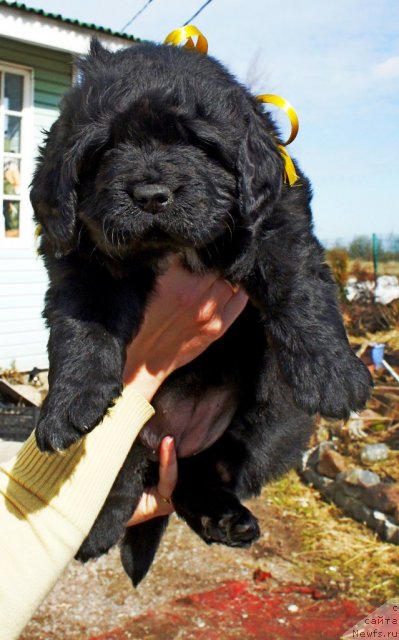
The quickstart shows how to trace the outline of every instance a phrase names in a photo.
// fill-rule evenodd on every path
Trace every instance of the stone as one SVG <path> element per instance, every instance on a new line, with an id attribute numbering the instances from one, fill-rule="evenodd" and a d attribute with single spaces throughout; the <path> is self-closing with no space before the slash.
<path id="1" fill-rule="evenodd" d="M 388 513 L 394 513 L 396 509 L 399 509 L 399 484 L 397 483 L 390 484 L 386 483 L 379 483 L 368 488 L 367 492 L 365 492 L 364 499 L 365 504 L 371 508 L 379 510 Z"/>
<path id="2" fill-rule="evenodd" d="M 326 488 L 333 482 L 331 479 L 323 477 L 310 467 L 305 469 L 302 473 L 302 475 L 308 483 L 314 486 L 318 490 L 322 491 Z"/>
<path id="3" fill-rule="evenodd" d="M 378 474 L 361 468 L 345 469 L 346 463 L 345 458 L 334 449 L 332 443 L 323 443 L 324 446 L 316 447 L 309 452 L 302 473 L 303 478 L 321 492 L 325 498 L 331 500 L 347 514 L 356 520 L 365 524 L 374 530 L 385 540 L 391 543 L 399 545 L 399 483 L 382 482 Z"/>
<path id="4" fill-rule="evenodd" d="M 312 448 L 305 451 L 302 457 L 302 461 L 301 465 L 302 471 L 303 471 L 310 468 L 308 467 L 312 467 L 316 465 L 319 459 L 319 447 L 317 446 Z"/>
<path id="5" fill-rule="evenodd" d="M 363 486 L 350 483 L 346 482 L 344 479 L 339 477 L 342 474 L 338 474 L 335 482 L 336 486 L 336 490 L 335 492 L 337 496 L 340 493 L 348 496 L 355 499 L 361 499 L 363 495 L 364 491 L 364 487 Z"/>
<path id="6" fill-rule="evenodd" d="M 342 472 L 346 469 L 346 461 L 344 457 L 338 452 L 331 448 L 324 448 L 320 453 L 320 459 L 317 465 L 317 469 L 318 473 L 329 478 L 335 479 L 338 474 Z"/>
<path id="7" fill-rule="evenodd" d="M 334 497 L 334 501 L 336 505 L 348 512 L 350 513 L 351 512 L 351 508 L 353 504 L 353 499 L 350 497 L 342 493 L 336 493 Z"/>
<path id="8" fill-rule="evenodd" d="M 350 507 L 350 512 L 353 518 L 359 522 L 366 523 L 368 526 L 372 520 L 372 510 L 365 506 L 362 501 L 353 500 Z"/>
<path id="9" fill-rule="evenodd" d="M 369 444 L 364 447 L 361 452 L 360 455 L 362 462 L 374 462 L 386 460 L 389 456 L 389 449 L 386 444 L 382 443 L 376 444 Z"/>
<path id="10" fill-rule="evenodd" d="M 319 475 L 319 488 L 323 490 L 324 493 L 334 482 L 332 479 L 324 476 Z"/>
<path id="11" fill-rule="evenodd" d="M 329 500 L 334 500 L 335 495 L 336 491 L 336 485 L 335 481 L 329 478 L 323 476 L 319 476 L 324 479 L 324 485 L 321 491 L 322 491 L 323 496 L 327 498 Z"/>
<path id="12" fill-rule="evenodd" d="M 386 529 L 387 515 L 377 510 L 374 510 L 372 513 L 374 524 L 371 525 L 373 529 L 375 529 L 379 535 L 380 534 L 383 537 L 385 533 Z"/>
<path id="13" fill-rule="evenodd" d="M 333 443 L 329 441 L 325 441 L 314 447 L 306 451 L 303 456 L 302 463 L 302 468 L 315 467 L 318 463 L 322 454 L 325 450 L 330 449 L 334 447 Z"/>
<path id="14" fill-rule="evenodd" d="M 379 483 L 380 479 L 379 475 L 373 472 L 356 467 L 348 471 L 344 471 L 337 476 L 337 480 L 340 482 L 344 482 L 348 484 L 356 485 L 361 487 L 368 488 Z"/>
<path id="15" fill-rule="evenodd" d="M 380 482 L 380 477 L 375 473 L 358 468 L 355 468 L 350 470 L 341 472 L 336 476 L 337 492 L 341 492 L 355 499 L 363 499 L 363 496 L 369 487 Z"/>
<path id="16" fill-rule="evenodd" d="M 389 519 L 387 519 L 385 523 L 384 537 L 387 541 L 395 544 L 399 544 L 399 527 L 395 524 Z"/>
<path id="17" fill-rule="evenodd" d="M 309 467 L 304 469 L 301 473 L 302 478 L 307 482 L 312 485 L 314 485 L 315 480 L 317 483 L 318 474 L 311 468 Z"/>

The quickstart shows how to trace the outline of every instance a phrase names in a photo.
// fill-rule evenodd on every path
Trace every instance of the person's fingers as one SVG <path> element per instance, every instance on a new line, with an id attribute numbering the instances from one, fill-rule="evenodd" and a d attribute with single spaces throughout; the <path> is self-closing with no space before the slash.
<path id="1" fill-rule="evenodd" d="M 214 318 L 221 320 L 223 332 L 227 330 L 246 306 L 248 299 L 247 294 L 237 285 L 233 285 L 225 280 L 219 279 L 212 287 L 212 295 L 209 299 L 202 312 L 204 316 L 204 310 L 213 311 Z M 210 313 L 208 313 L 209 318 L 211 321 Z"/>
<path id="2" fill-rule="evenodd" d="M 239 286 L 234 285 L 228 281 L 219 277 L 211 285 L 204 293 L 202 297 L 202 301 L 198 307 L 197 319 L 200 323 L 205 324 L 213 319 L 220 318 L 222 319 L 223 313 L 226 306 L 234 295 L 235 296 L 239 290 Z"/>
<path id="3" fill-rule="evenodd" d="M 171 501 L 172 494 L 177 482 L 178 473 L 177 460 L 173 437 L 167 436 L 161 440 L 159 454 L 160 458 L 159 473 L 159 481 L 157 487 L 153 487 L 144 491 L 136 508 L 132 516 L 126 524 L 127 527 L 136 525 L 151 518 L 170 514 L 174 512 L 174 507 Z"/>
<path id="4" fill-rule="evenodd" d="M 224 307 L 223 313 L 224 321 L 228 324 L 227 329 L 231 325 L 244 309 L 248 301 L 248 296 L 243 289 L 238 289 L 236 293 L 228 299 Z"/>
<path id="5" fill-rule="evenodd" d="M 224 279 L 219 277 L 213 284 L 211 288 L 210 295 L 218 301 L 219 307 L 224 307 L 225 304 L 230 300 L 232 296 L 236 295 L 239 288 L 234 285 L 228 281 Z"/>
<path id="6" fill-rule="evenodd" d="M 159 473 L 159 480 L 157 488 L 160 497 L 167 501 L 171 498 L 172 494 L 177 482 L 178 472 L 177 460 L 173 437 L 169 436 L 165 436 L 161 441 L 159 453 L 160 458 Z"/>
<path id="7" fill-rule="evenodd" d="M 240 287 L 240 285 L 232 283 L 232 282 L 227 279 L 224 279 L 224 281 L 226 284 L 226 285 L 230 287 L 231 291 L 235 294 L 239 291 Z"/>

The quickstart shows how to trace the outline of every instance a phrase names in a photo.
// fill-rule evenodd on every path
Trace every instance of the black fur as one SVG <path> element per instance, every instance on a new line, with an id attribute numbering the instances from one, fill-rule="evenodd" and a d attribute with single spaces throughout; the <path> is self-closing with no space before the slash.
<path id="1" fill-rule="evenodd" d="M 180 253 L 191 270 L 213 269 L 246 288 L 251 302 L 228 332 L 193 362 L 173 373 L 154 398 L 155 414 L 132 449 L 91 532 L 77 555 L 84 560 L 101 554 L 123 539 L 125 524 L 145 487 L 157 482 L 157 464 L 152 455 L 163 435 L 175 433 L 178 452 L 183 453 L 188 430 L 210 431 L 211 423 L 189 422 L 188 417 L 205 406 L 221 407 L 211 420 L 221 420 L 223 433 L 209 448 L 179 459 L 179 480 L 173 498 L 177 513 L 206 541 L 245 547 L 260 535 L 256 519 L 238 500 L 260 493 L 262 485 L 296 463 L 310 436 L 315 412 L 342 419 L 365 404 L 371 383 L 368 372 L 349 347 L 336 301 L 335 288 L 321 248 L 312 231 L 309 182 L 297 168 L 300 178 L 293 188 L 285 184 L 276 128 L 259 103 L 212 58 L 181 48 L 142 44 L 111 54 L 94 41 L 90 54 L 81 63 L 81 80 L 63 99 L 60 117 L 50 130 L 34 178 L 31 196 L 37 222 L 43 227 L 41 247 L 50 278 L 45 313 L 49 326 L 50 389 L 42 410 L 36 434 L 41 450 L 64 449 L 96 425 L 120 393 L 126 345 L 137 332 L 164 257 L 171 252 Z M 147 572 L 168 519 L 161 518 L 129 530 L 122 543 L 122 560 L 135 585 Z M 148 202 L 148 189 L 157 191 L 157 200 Z"/>

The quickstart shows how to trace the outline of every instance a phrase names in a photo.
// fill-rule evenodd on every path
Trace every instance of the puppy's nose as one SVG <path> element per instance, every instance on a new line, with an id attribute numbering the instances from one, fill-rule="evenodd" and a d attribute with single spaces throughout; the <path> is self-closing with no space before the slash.
<path id="1" fill-rule="evenodd" d="M 154 213 L 159 213 L 165 210 L 172 197 L 172 194 L 170 190 L 167 186 L 160 184 L 143 184 L 139 185 L 136 185 L 133 190 L 133 197 L 137 204 L 146 211 Z"/>

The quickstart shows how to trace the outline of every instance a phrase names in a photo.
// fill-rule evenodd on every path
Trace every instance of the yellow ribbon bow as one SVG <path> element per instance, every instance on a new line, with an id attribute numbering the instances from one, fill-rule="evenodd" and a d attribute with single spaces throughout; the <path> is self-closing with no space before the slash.
<path id="1" fill-rule="evenodd" d="M 299 129 L 299 121 L 295 110 L 289 102 L 280 96 L 271 94 L 261 94 L 255 98 L 261 102 L 273 104 L 283 109 L 287 114 L 291 123 L 291 132 L 286 142 L 277 145 L 284 161 L 284 181 L 291 186 L 300 178 L 296 172 L 294 164 L 285 147 L 295 139 Z M 166 38 L 163 44 L 171 44 L 175 46 L 185 41 L 184 47 L 189 48 L 194 48 L 198 51 L 205 54 L 208 52 L 208 41 L 198 28 L 193 25 L 189 25 L 172 31 Z M 196 45 L 192 37 L 197 37 Z"/>
<path id="2" fill-rule="evenodd" d="M 263 94 L 256 96 L 256 99 L 262 102 L 275 105 L 284 110 L 288 115 L 291 125 L 291 132 L 287 140 L 283 143 L 278 145 L 279 149 L 284 161 L 285 170 L 284 173 L 284 181 L 289 183 L 291 187 L 299 178 L 296 172 L 294 164 L 285 147 L 295 139 L 299 129 L 299 121 L 295 110 L 289 102 L 280 96 L 271 94 Z"/>
<path id="3" fill-rule="evenodd" d="M 208 50 L 208 41 L 198 28 L 193 25 L 188 25 L 172 31 L 164 40 L 164 44 L 171 44 L 175 46 L 186 40 L 184 47 L 189 48 L 193 48 L 202 53 L 207 54 Z M 197 37 L 197 42 L 194 43 L 193 37 Z"/>
<path id="4" fill-rule="evenodd" d="M 287 113 L 291 124 L 291 132 L 286 142 L 277 145 L 284 161 L 284 181 L 291 186 L 300 178 L 296 172 L 294 164 L 285 147 L 295 139 L 299 129 L 299 121 L 295 110 L 289 102 L 280 96 L 271 94 L 257 95 L 256 99 L 262 102 L 276 105 Z M 189 48 L 194 48 L 201 53 L 207 54 L 208 50 L 208 41 L 198 28 L 193 25 L 189 25 L 172 31 L 165 39 L 164 44 L 171 44 L 176 46 L 185 41 L 184 47 Z M 197 42 L 194 43 L 193 37 L 197 37 Z"/>

